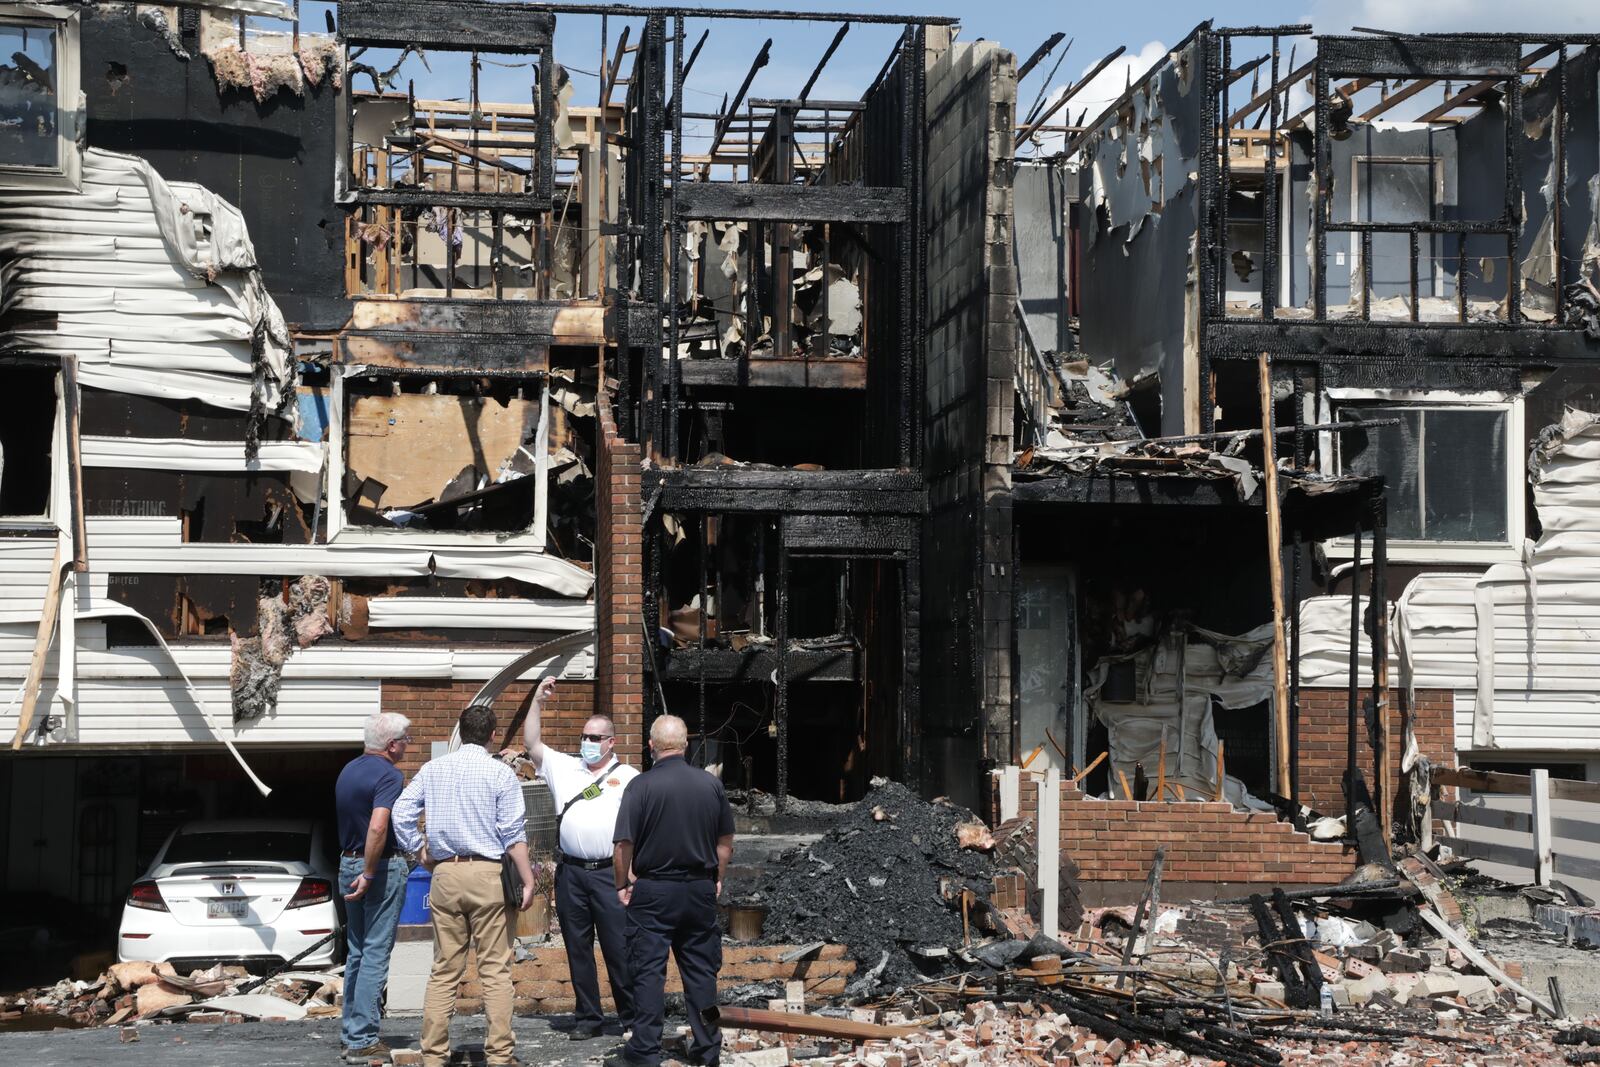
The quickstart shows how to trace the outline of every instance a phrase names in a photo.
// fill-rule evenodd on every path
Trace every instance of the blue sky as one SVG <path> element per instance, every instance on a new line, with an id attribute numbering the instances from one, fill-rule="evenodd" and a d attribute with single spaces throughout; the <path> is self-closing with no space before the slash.
<path id="1" fill-rule="evenodd" d="M 1070 4 L 1059 0 L 845 0 L 808 4 L 767 0 L 738 4 L 701 0 L 701 7 L 785 6 L 795 10 L 946 14 L 961 20 L 960 40 L 995 39 L 1016 53 L 1019 63 L 1052 32 L 1064 31 L 1073 43 L 1048 86 L 1053 92 L 1076 80 L 1113 47 L 1124 44 L 1128 50 L 1070 105 L 1073 117 L 1087 106 L 1091 115 L 1120 92 L 1131 70 L 1135 78 L 1206 16 L 1223 26 L 1311 22 L 1322 32 L 1345 32 L 1356 25 L 1408 31 L 1485 30 L 1600 32 L 1600 0 L 1543 0 L 1538 6 L 1517 8 L 1511 18 L 1504 0 L 1240 0 L 1207 5 L 1166 0 L 1131 3 Z M 687 36 L 691 45 L 708 26 L 712 33 L 687 83 L 686 110 L 713 112 L 739 85 L 764 40 L 773 38 L 772 61 L 758 74 L 750 93 L 756 97 L 796 94 L 836 31 L 837 23 L 689 20 Z M 810 95 L 815 99 L 857 99 L 887 58 L 896 36 L 894 27 L 855 25 Z M 561 15 L 557 27 L 557 57 L 572 73 L 576 105 L 595 103 L 599 65 L 599 17 Z M 465 62 L 435 54 L 431 73 L 412 58 L 397 88 L 414 78 L 419 96 L 465 97 Z M 527 100 L 528 73 L 525 69 L 485 65 L 481 91 L 485 100 Z M 1059 48 L 1020 87 L 1018 111 L 1027 112 L 1061 53 Z M 303 4 L 308 27 L 321 29 L 320 4 Z M 612 48 L 624 22 L 633 22 L 636 41 L 639 21 L 612 18 L 609 38 Z"/>

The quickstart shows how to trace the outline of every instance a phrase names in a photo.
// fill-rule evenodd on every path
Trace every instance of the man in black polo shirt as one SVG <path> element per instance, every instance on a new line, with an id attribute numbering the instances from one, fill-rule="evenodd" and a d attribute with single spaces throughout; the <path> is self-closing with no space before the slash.
<path id="1" fill-rule="evenodd" d="M 631 1037 L 620 1054 L 606 1062 L 651 1067 L 660 1063 L 667 955 L 670 948 L 679 968 L 693 1038 L 689 1051 L 691 1062 L 712 1066 L 720 1061 L 721 1031 L 707 1028 L 700 1015 L 715 1003 L 722 952 L 715 905 L 733 846 L 734 820 L 720 780 L 686 762 L 687 730 L 682 718 L 663 714 L 652 723 L 649 742 L 655 765 L 626 786 L 616 824 L 613 870 L 620 900 L 627 909 L 627 934 L 634 1007 Z"/>

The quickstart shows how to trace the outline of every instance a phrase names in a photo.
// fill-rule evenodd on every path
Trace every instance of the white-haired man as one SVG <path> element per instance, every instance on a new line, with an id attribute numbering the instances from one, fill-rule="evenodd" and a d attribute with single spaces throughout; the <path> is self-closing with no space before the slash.
<path id="1" fill-rule="evenodd" d="M 720 1060 L 721 1032 L 703 1021 L 703 1012 L 715 1004 L 722 951 L 716 906 L 735 838 L 733 816 L 720 779 L 686 763 L 687 731 L 683 719 L 665 713 L 652 722 L 649 743 L 655 763 L 629 786 L 623 798 L 614 834 L 614 889 L 627 914 L 627 934 L 634 1003 L 631 1037 L 618 1054 L 605 1060 L 607 1067 L 655 1067 L 660 1063 L 667 958 L 670 951 L 678 966 L 692 1036 L 688 1050 L 690 1063 L 714 1065 Z"/>
<path id="2" fill-rule="evenodd" d="M 396 841 L 390 822 L 392 809 L 404 787 L 404 776 L 395 764 L 404 758 L 410 739 L 408 718 L 394 713 L 378 713 L 366 723 L 363 754 L 345 766 L 336 783 L 337 826 L 341 850 L 340 873 L 347 913 L 345 928 L 348 946 L 344 979 L 341 1043 L 346 1061 L 366 1064 L 372 1057 L 385 1057 L 390 1050 L 379 1039 L 380 1006 L 410 868 Z"/>
<path id="3" fill-rule="evenodd" d="M 583 1041 L 600 1035 L 604 1021 L 593 949 L 598 934 L 616 1010 L 624 1026 L 632 1014 L 632 993 L 627 959 L 625 914 L 615 892 L 611 873 L 614 825 L 625 788 L 640 773 L 614 756 L 615 732 L 612 720 L 602 715 L 591 716 L 583 726 L 577 758 L 550 748 L 542 740 L 542 708 L 554 691 L 555 678 L 545 678 L 535 692 L 523 729 L 527 758 L 548 785 L 558 814 L 557 918 L 563 935 L 576 1004 L 570 1038 Z"/>

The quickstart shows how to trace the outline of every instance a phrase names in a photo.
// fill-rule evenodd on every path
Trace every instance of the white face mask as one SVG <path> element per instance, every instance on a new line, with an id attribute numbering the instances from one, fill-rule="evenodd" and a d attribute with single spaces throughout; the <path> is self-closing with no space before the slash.
<path id="1" fill-rule="evenodd" d="M 585 740 L 580 743 L 580 755 L 583 761 L 588 764 L 595 764 L 602 758 L 603 742 L 597 742 Z"/>

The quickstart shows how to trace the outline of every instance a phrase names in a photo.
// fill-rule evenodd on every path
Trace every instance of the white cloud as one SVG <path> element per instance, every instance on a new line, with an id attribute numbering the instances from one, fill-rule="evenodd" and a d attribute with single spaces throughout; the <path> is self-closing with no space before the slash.
<path id="1" fill-rule="evenodd" d="M 1319 32 L 1342 33 L 1354 26 L 1409 32 L 1497 31 L 1527 33 L 1550 32 L 1589 33 L 1600 32 L 1600 4 L 1594 0 L 1541 0 L 1539 4 L 1509 5 L 1503 0 L 1433 0 L 1427 4 L 1411 0 L 1360 0 L 1353 4 L 1336 0 L 1317 0 L 1312 21 Z"/>

